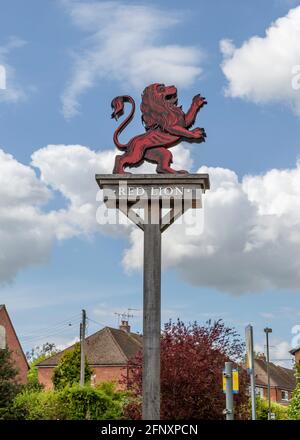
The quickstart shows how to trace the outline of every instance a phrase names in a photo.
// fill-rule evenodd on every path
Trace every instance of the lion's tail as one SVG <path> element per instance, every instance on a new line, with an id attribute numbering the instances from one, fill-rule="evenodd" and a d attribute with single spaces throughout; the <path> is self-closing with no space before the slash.
<path id="1" fill-rule="evenodd" d="M 111 117 L 117 119 L 124 114 L 124 103 L 127 102 L 131 103 L 132 106 L 130 114 L 126 118 L 115 131 L 113 139 L 115 144 L 118 149 L 123 150 L 128 148 L 128 144 L 121 144 L 118 139 L 120 134 L 131 121 L 133 119 L 135 111 L 135 103 L 134 99 L 130 96 L 118 96 L 112 100 L 111 106 L 113 110 Z"/>

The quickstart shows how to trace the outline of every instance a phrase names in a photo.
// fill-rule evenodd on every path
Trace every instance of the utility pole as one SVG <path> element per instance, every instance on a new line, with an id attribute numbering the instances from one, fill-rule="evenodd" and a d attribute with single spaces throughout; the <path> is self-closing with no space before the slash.
<path id="1" fill-rule="evenodd" d="M 225 370 L 223 374 L 224 374 L 226 382 L 226 391 L 225 389 L 226 397 L 226 408 L 224 412 L 226 416 L 226 420 L 234 420 L 233 396 L 233 390 L 232 369 L 232 362 L 225 362 Z"/>
<path id="2" fill-rule="evenodd" d="M 86 320 L 86 312 L 83 308 L 82 313 L 82 321 L 80 324 L 80 344 L 81 350 L 80 369 L 80 385 L 84 387 L 85 381 L 85 340 Z"/>
<path id="3" fill-rule="evenodd" d="M 267 363 L 267 372 L 268 390 L 268 420 L 271 420 L 271 405 L 270 386 L 270 377 L 269 358 L 269 333 L 272 333 L 272 329 L 267 327 L 264 330 L 266 337 Z"/>

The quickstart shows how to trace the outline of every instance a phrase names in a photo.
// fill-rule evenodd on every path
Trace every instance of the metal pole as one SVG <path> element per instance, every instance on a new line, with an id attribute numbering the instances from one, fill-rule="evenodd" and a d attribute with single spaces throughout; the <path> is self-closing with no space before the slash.
<path id="1" fill-rule="evenodd" d="M 256 420 L 256 398 L 255 375 L 255 367 L 253 343 L 253 328 L 250 324 L 246 328 L 246 338 L 247 360 L 247 370 L 250 376 L 251 403 L 251 406 L 252 420 Z"/>
<path id="2" fill-rule="evenodd" d="M 250 379 L 251 397 L 251 408 L 252 420 L 256 420 L 256 395 L 255 378 L 255 374 L 254 367 L 253 367 L 250 374 Z"/>
<path id="3" fill-rule="evenodd" d="M 82 309 L 82 322 L 80 325 L 80 343 L 81 349 L 80 368 L 80 385 L 84 387 L 85 381 L 85 339 L 86 319 L 86 311 Z"/>
<path id="4" fill-rule="evenodd" d="M 232 372 L 232 362 L 225 362 L 225 368 L 226 388 L 226 408 L 225 412 L 226 416 L 226 420 L 234 420 L 234 416 L 233 397 L 233 393 Z"/>
<path id="5" fill-rule="evenodd" d="M 142 416 L 143 420 L 160 420 L 160 347 L 161 325 L 161 233 L 160 224 L 151 224 L 148 211 L 148 220 L 144 226 L 144 293 L 143 316 L 143 393 L 143 403 Z"/>
<path id="6" fill-rule="evenodd" d="M 271 405 L 270 386 L 270 377 L 269 358 L 269 333 L 273 332 L 271 331 L 273 330 L 269 328 L 265 328 L 264 331 L 266 334 L 266 341 L 267 359 L 267 374 L 268 390 L 267 388 L 268 396 L 268 420 L 271 420 Z"/>

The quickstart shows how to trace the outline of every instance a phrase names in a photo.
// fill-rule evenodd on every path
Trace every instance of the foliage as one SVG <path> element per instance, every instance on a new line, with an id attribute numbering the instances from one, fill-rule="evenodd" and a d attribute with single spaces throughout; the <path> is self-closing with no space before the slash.
<path id="1" fill-rule="evenodd" d="M 11 357 L 11 352 L 7 349 L 1 349 L 0 352 L 0 418 L 3 418 L 8 410 L 10 404 L 18 392 L 20 391 L 21 385 L 17 383 L 17 377 L 18 371 L 15 367 L 13 361 Z"/>
<path id="2" fill-rule="evenodd" d="M 256 414 L 257 420 L 268 420 L 268 401 L 258 396 L 256 398 Z M 288 418 L 288 407 L 274 402 L 271 402 L 271 412 L 275 414 L 275 419 L 278 420 L 287 420 Z"/>
<path id="3" fill-rule="evenodd" d="M 242 358 L 244 350 L 244 345 L 234 330 L 225 326 L 221 320 L 214 322 L 209 321 L 203 326 L 196 323 L 186 325 L 178 319 L 177 323 L 168 322 L 165 326 L 161 340 L 161 419 L 182 419 L 186 420 L 199 419 L 224 419 L 223 412 L 225 405 L 225 397 L 222 390 L 222 373 L 225 361 L 234 361 L 236 367 Z M 124 376 L 123 381 L 131 392 L 131 398 L 125 408 L 125 414 L 127 418 L 137 419 L 141 417 L 142 364 L 142 354 L 138 353 L 129 363 L 130 374 L 128 381 Z M 236 412 L 236 418 L 244 418 L 248 412 L 247 376 L 244 370 L 240 370 L 240 393 L 234 396 Z"/>
<path id="4" fill-rule="evenodd" d="M 19 388 L 19 387 L 16 381 L 16 377 L 19 371 L 15 367 L 13 361 L 11 357 L 11 352 L 7 349 L 2 349 L 0 352 L 0 407 L 6 406 L 12 399 L 15 395 Z"/>
<path id="5" fill-rule="evenodd" d="M 122 410 L 125 396 L 123 392 L 116 391 L 113 384 L 107 383 L 103 383 L 103 385 L 96 387 L 87 386 L 81 387 L 79 385 L 67 386 L 58 390 L 42 391 L 25 391 L 16 396 L 12 409 L 12 418 L 24 420 L 80 420 L 89 419 L 93 420 L 116 419 L 120 419 L 122 415 Z"/>
<path id="6" fill-rule="evenodd" d="M 29 366 L 30 366 L 27 377 L 28 381 L 27 388 L 39 390 L 44 387 L 39 383 L 38 378 L 38 371 L 37 364 L 58 352 L 58 350 L 54 343 L 48 343 L 48 342 L 40 346 L 33 347 L 31 351 L 26 353 L 27 360 L 29 361 Z"/>
<path id="7" fill-rule="evenodd" d="M 80 344 L 76 342 L 74 349 L 66 351 L 61 358 L 58 364 L 54 369 L 52 379 L 55 389 L 60 389 L 71 385 L 78 384 L 80 380 Z M 89 383 L 92 373 L 92 371 L 88 364 L 86 357 L 85 360 L 85 383 Z"/>
<path id="8" fill-rule="evenodd" d="M 296 420 L 300 420 L 300 362 L 298 362 L 295 367 L 296 367 L 297 386 L 292 395 L 292 397 L 291 401 L 289 405 L 288 412 L 289 419 Z"/>
<path id="9" fill-rule="evenodd" d="M 37 346 L 31 349 L 30 351 L 26 352 L 26 357 L 30 365 L 34 363 L 36 363 L 37 359 L 39 359 L 43 357 L 45 359 L 53 355 L 59 351 L 56 347 L 54 343 L 45 342 L 42 346 Z"/>

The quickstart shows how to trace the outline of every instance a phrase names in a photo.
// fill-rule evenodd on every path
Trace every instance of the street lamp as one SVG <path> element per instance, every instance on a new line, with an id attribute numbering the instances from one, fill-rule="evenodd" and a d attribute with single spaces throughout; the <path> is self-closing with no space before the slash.
<path id="1" fill-rule="evenodd" d="M 267 327 L 263 329 L 266 335 L 266 339 L 267 357 L 267 372 L 268 390 L 268 420 L 271 420 L 271 406 L 270 387 L 270 378 L 269 359 L 269 333 L 272 333 L 272 329 Z"/>

